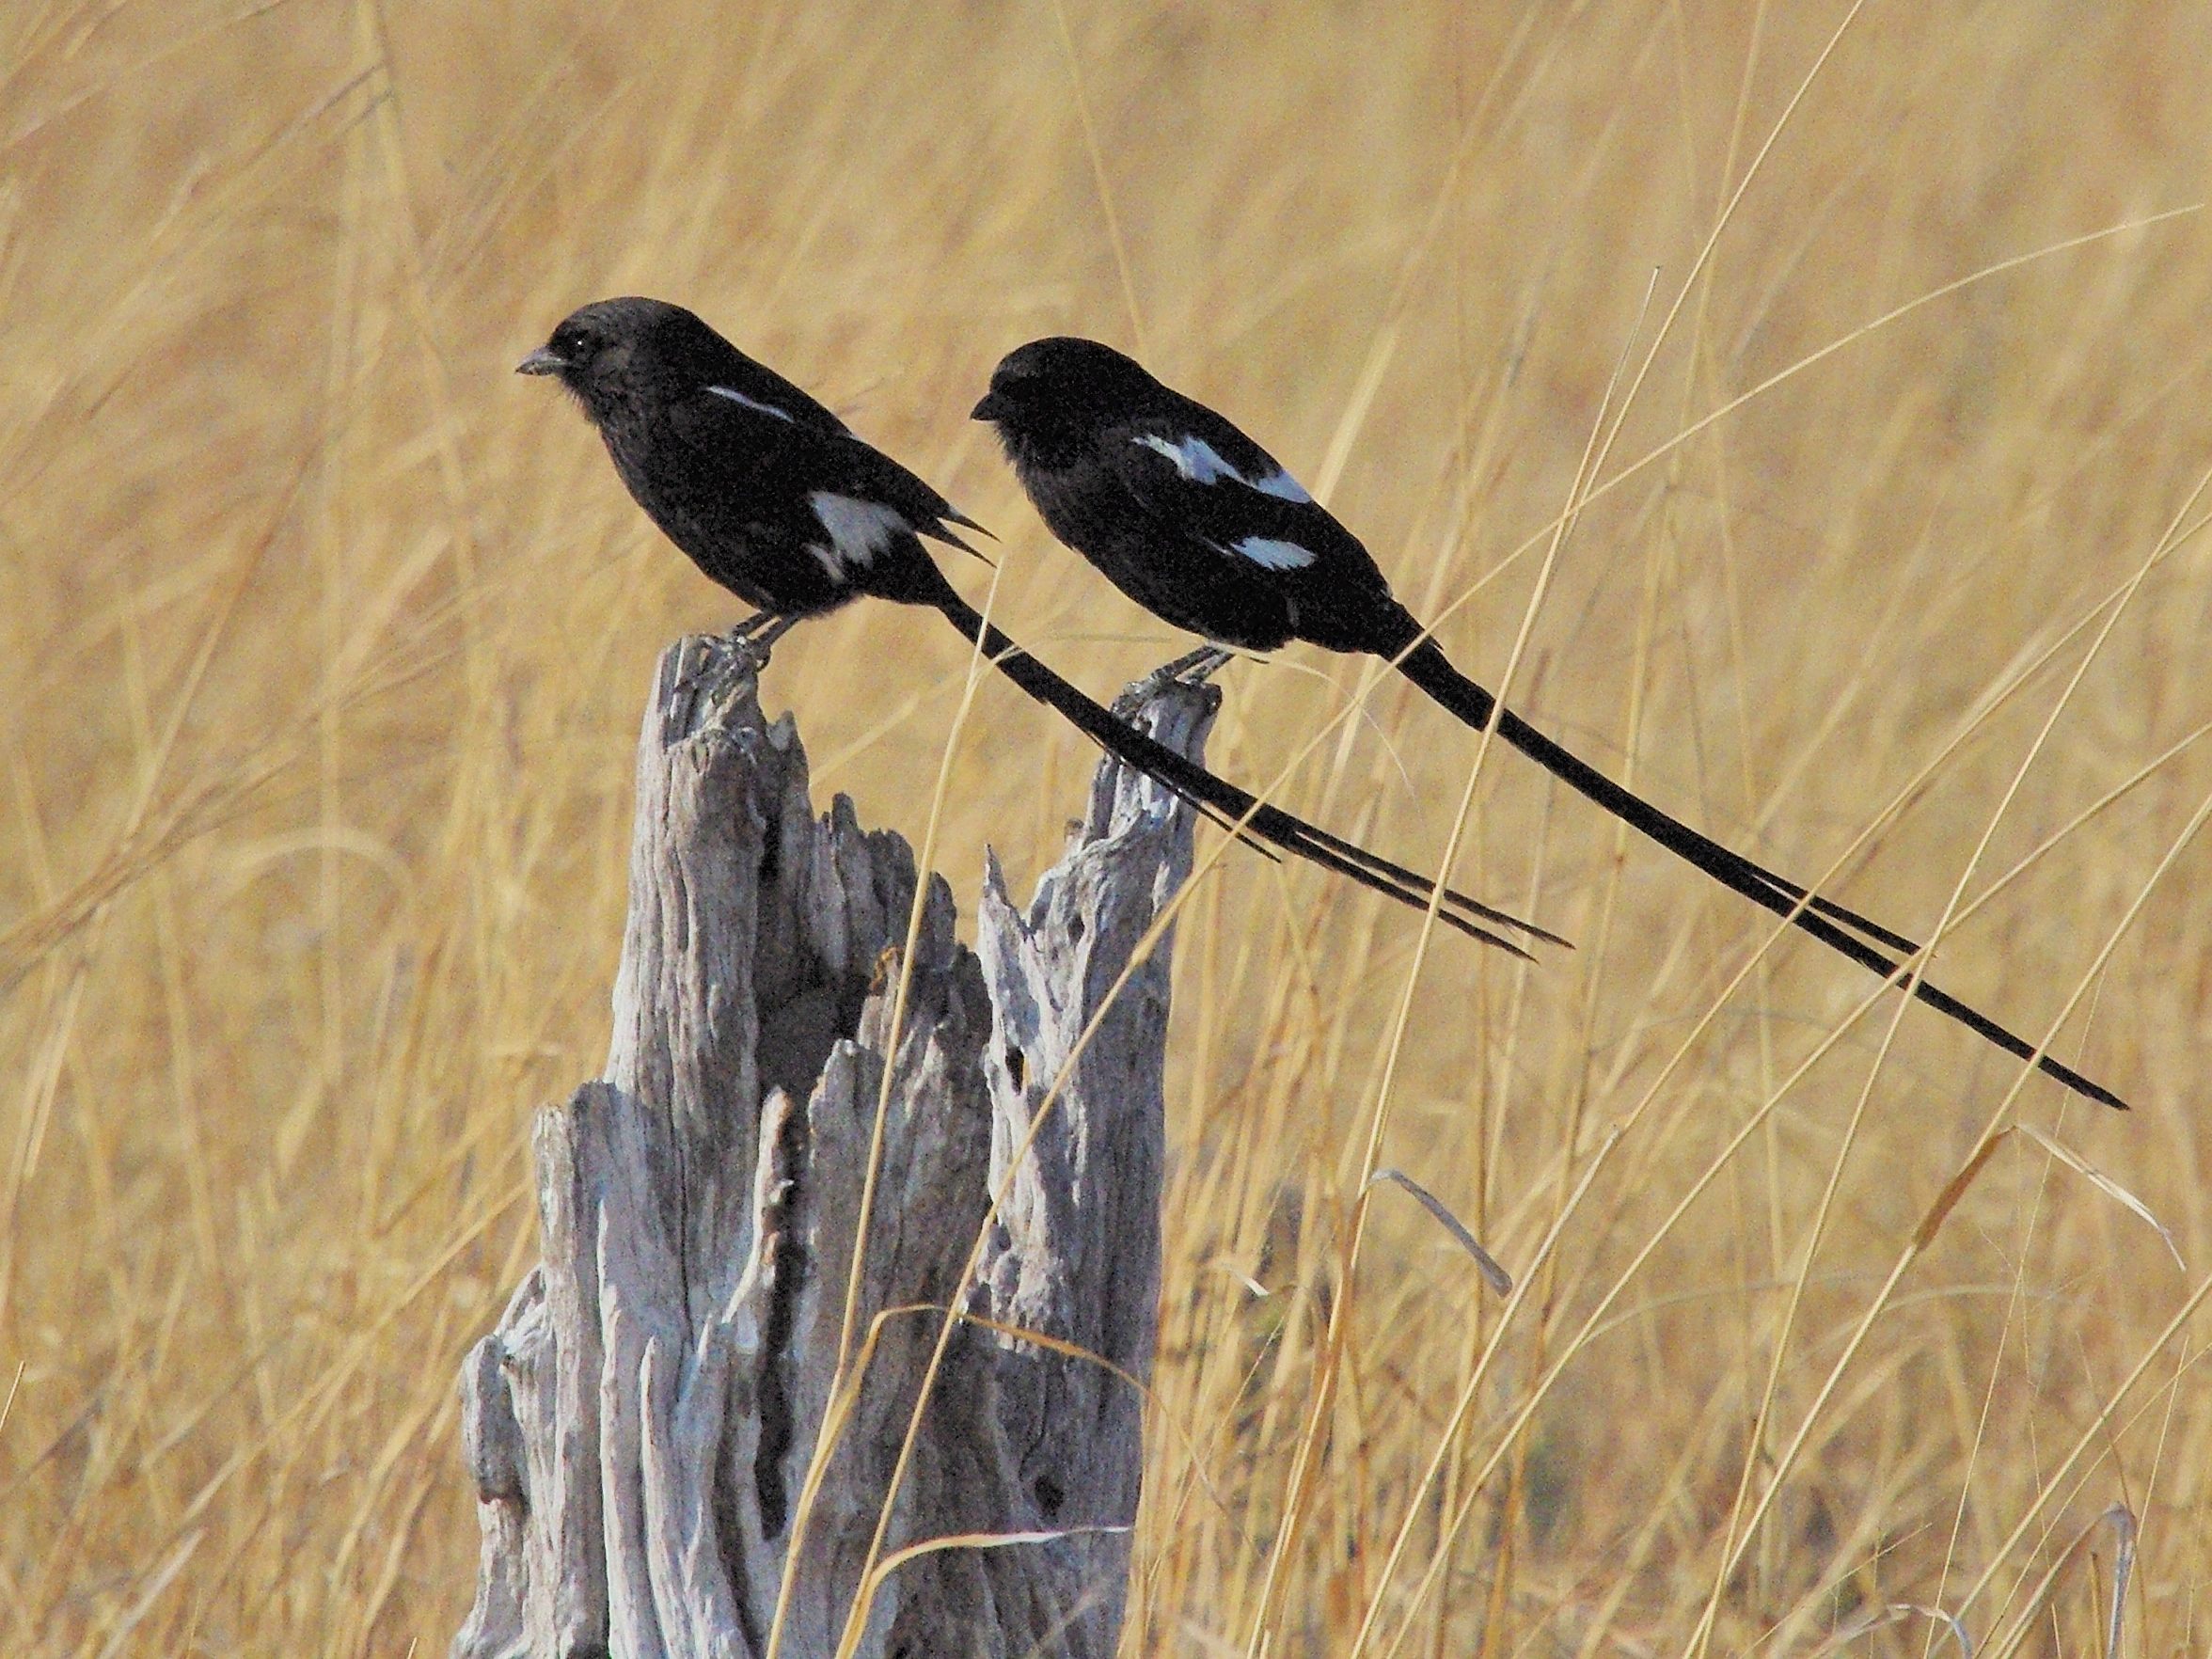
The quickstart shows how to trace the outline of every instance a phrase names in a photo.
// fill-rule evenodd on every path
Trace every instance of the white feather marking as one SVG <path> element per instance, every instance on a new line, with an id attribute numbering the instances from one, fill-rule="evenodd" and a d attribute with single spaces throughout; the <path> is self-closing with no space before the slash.
<path id="1" fill-rule="evenodd" d="M 1190 434 L 1177 440 L 1146 433 L 1132 441 L 1150 449 L 1169 459 L 1183 479 L 1203 484 L 1210 484 L 1224 476 L 1249 484 L 1240 472 L 1201 438 Z"/>
<path id="2" fill-rule="evenodd" d="M 1233 543 L 1231 550 L 1269 570 L 1287 570 L 1305 567 L 1315 562 L 1317 555 L 1304 545 L 1284 540 L 1249 536 Z"/>
<path id="3" fill-rule="evenodd" d="M 719 385 L 709 385 L 704 388 L 709 392 L 754 411 L 766 414 L 785 421 L 795 423 L 795 417 L 782 408 L 751 397 L 734 388 Z"/>
<path id="4" fill-rule="evenodd" d="M 1253 490 L 1296 503 L 1311 502 L 1311 495 L 1285 471 L 1277 468 L 1256 479 L 1248 478 L 1202 438 L 1187 434 L 1177 441 L 1157 434 L 1146 434 L 1132 439 L 1133 443 L 1152 450 L 1170 460 L 1182 479 L 1202 484 L 1210 484 L 1226 477 Z"/>
<path id="5" fill-rule="evenodd" d="M 911 526 L 904 515 L 889 506 L 825 491 L 811 492 L 808 500 L 829 535 L 833 558 L 844 564 L 866 567 L 899 533 L 911 533 Z"/>

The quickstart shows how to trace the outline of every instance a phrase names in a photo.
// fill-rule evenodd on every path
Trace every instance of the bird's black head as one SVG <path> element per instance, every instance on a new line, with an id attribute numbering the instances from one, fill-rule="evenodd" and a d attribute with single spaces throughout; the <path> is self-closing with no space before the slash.
<path id="1" fill-rule="evenodd" d="M 595 421 L 604 421 L 644 387 L 671 373 L 680 373 L 690 356 L 728 348 L 699 317 L 678 306 L 644 297 L 618 297 L 592 302 L 576 310 L 555 327 L 545 345 L 530 353 L 517 367 L 518 373 L 557 377 Z"/>
<path id="2" fill-rule="evenodd" d="M 1049 460 L 1080 448 L 1101 426 L 1140 415 L 1167 394 L 1164 387 L 1134 359 L 1100 342 L 1074 337 L 1053 337 L 1032 341 L 1006 355 L 995 368 L 988 393 L 973 408 L 971 418 L 995 425 L 1008 452 L 1016 461 Z"/>

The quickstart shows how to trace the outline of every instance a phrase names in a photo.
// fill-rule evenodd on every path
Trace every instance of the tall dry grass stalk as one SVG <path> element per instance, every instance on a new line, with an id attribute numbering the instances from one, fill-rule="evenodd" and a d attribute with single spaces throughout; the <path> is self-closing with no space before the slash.
<path id="1" fill-rule="evenodd" d="M 452 1372 L 529 1255 L 526 1113 L 596 1069 L 620 919 L 634 713 L 659 645 L 735 609 L 647 531 L 578 420 L 506 371 L 575 302 L 622 290 L 679 297 L 814 388 L 1003 534 L 1000 618 L 1099 692 L 1179 647 L 1046 539 L 965 411 L 999 352 L 1047 331 L 1101 334 L 1240 418 L 1328 496 L 1459 659 L 1494 677 L 1525 626 L 1520 705 L 1635 785 L 1776 862 L 1912 931 L 1950 915 L 1938 973 L 2036 1036 L 2132 1095 L 2135 1116 L 2093 1115 L 2002 1060 L 1620 833 L 1502 750 L 1482 763 L 1457 874 L 1581 942 L 1526 969 L 1310 875 L 1231 852 L 1193 899 L 1181 932 L 1162 1359 L 1130 1647 L 1145 1652 L 1647 1655 L 1931 1651 L 1945 1609 L 1985 1649 L 2097 1652 L 2118 1536 L 2081 1530 L 2116 1502 L 2140 1523 L 2125 1650 L 2201 1652 L 2212 1555 L 2206 1096 L 2209 742 L 2212 226 L 2194 208 L 2212 175 L 2212 10 L 2181 5 L 1392 7 L 415 6 L 24 0 L 0 15 L 0 645 L 9 668 L 0 708 L 0 1650 L 24 1654 L 438 1651 L 466 1604 L 474 1527 L 454 1444 Z M 1358 699 L 1285 788 L 1294 808 L 1415 863 L 1442 857 L 1478 745 L 1369 666 L 1303 653 L 1231 671 L 1216 765 L 1263 781 Z M 868 820 L 920 832 L 968 661 L 949 629 L 884 607 L 814 624 L 783 645 L 769 683 Z M 954 758 L 938 861 L 970 890 L 987 835 L 1019 874 L 1049 860 L 1090 756 L 1034 708 L 986 684 Z M 1520 1275 L 1510 1303 L 1402 1192 L 1360 1188 L 1371 1140 Z"/>

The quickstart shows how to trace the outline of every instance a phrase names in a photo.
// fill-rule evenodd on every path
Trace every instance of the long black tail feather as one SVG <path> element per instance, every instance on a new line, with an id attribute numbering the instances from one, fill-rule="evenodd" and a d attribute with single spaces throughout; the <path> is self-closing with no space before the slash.
<path id="1" fill-rule="evenodd" d="M 1793 924 L 1848 958 L 1888 978 L 1900 974 L 1901 961 L 1844 929 L 1849 927 L 1895 951 L 1909 955 L 1920 949 L 1913 940 L 1814 895 L 1700 834 L 1617 784 L 1508 710 L 1498 717 L 1497 734 L 1562 782 L 1725 886 Z M 1488 723 L 1496 705 L 1492 694 L 1458 672 L 1432 640 L 1424 640 L 1404 656 L 1398 667 L 1421 690 L 1466 724 L 1478 730 Z M 2035 1057 L 2034 1046 L 1923 978 L 1913 987 L 1914 996 L 2018 1059 Z M 2128 1110 L 2125 1100 L 2046 1054 L 2035 1060 L 2039 1069 L 2085 1098 L 2119 1110 Z"/>
<path id="2" fill-rule="evenodd" d="M 1910 954 L 1920 949 L 1919 942 L 1818 894 L 1809 897 L 1803 887 L 1715 842 L 1620 785 L 1527 723 L 1509 708 L 1498 720 L 1498 733 L 1506 741 L 1591 801 L 1734 891 L 1763 904 L 1762 889 L 1838 923 L 1891 950 Z M 1400 664 L 1401 671 L 1431 698 L 1477 730 L 1489 722 L 1494 701 L 1490 692 L 1458 672 L 1433 640 L 1423 640 Z"/>
<path id="3" fill-rule="evenodd" d="M 1151 738 L 1067 683 L 988 623 L 947 586 L 927 599 L 1027 695 L 1061 714 L 1102 748 L 1164 784 L 1249 842 L 1300 857 L 1410 907 L 1426 909 L 1436 888 L 1431 880 L 1256 798 Z M 1491 929 L 1509 928 L 1533 939 L 1565 946 L 1569 942 L 1556 934 L 1446 888 L 1438 908 L 1439 919 L 1465 935 L 1526 958 L 1526 948 Z"/>

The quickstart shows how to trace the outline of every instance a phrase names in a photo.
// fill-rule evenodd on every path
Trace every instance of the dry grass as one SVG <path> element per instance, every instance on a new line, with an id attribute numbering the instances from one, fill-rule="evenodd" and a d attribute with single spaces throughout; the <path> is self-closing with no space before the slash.
<path id="1" fill-rule="evenodd" d="M 0 16 L 0 276 L 9 394 L 1 422 L 0 976 L 0 1650 L 24 1654 L 439 1651 L 466 1603 L 475 1527 L 454 1441 L 452 1374 L 530 1254 L 526 1114 L 596 1069 L 619 923 L 634 716 L 657 647 L 734 609 L 642 527 L 579 421 L 507 369 L 573 302 L 626 290 L 686 299 L 1007 533 L 1001 616 L 1098 691 L 1180 648 L 1046 539 L 965 410 L 1001 350 L 1045 331 L 1098 332 L 1242 418 L 1348 517 L 1462 661 L 1498 675 L 1556 549 L 1515 684 L 1521 704 L 1621 776 L 1806 877 L 1857 845 L 1837 880 L 1852 902 L 1915 931 L 2018 874 L 1945 940 L 1941 977 L 2040 1036 L 2137 1099 L 2132 1118 L 2092 1114 L 1927 1014 L 1862 1004 L 1865 980 L 1667 861 L 1501 752 L 1483 762 L 1460 875 L 1581 941 L 1534 971 L 1435 940 L 1383 1094 L 1419 928 L 1337 885 L 1232 852 L 1199 894 L 1179 940 L 1169 1268 L 1158 1408 L 1190 1435 L 1155 1434 L 1130 1651 L 1362 1653 L 1801 1653 L 1893 1603 L 1935 1604 L 2031 1652 L 2098 1652 L 2109 1538 L 2037 1584 L 2109 1503 L 2141 1518 L 2127 1651 L 2202 1651 L 2212 1556 L 2212 1409 L 2195 1306 L 2212 1265 L 2204 1103 L 2212 851 L 2181 841 L 2212 791 L 2205 688 L 2212 214 L 2117 230 L 2204 194 L 2212 12 L 2188 6 L 1870 6 L 1820 4 L 1162 8 L 806 5 L 484 8 L 23 0 Z M 950 629 L 885 607 L 809 627 L 776 663 L 829 789 L 918 834 L 965 665 Z M 1293 775 L 1291 804 L 1415 862 L 1441 857 L 1477 745 L 1393 682 Z M 939 860 L 971 892 L 987 833 L 1019 873 L 1050 858 L 1088 754 L 1008 690 L 987 686 L 964 739 Z M 1214 761 L 1262 782 L 1373 675 L 1305 651 L 1234 671 Z M 1510 1307 L 1403 1193 L 1380 1188 L 1350 1257 L 1376 1114 L 1380 1158 L 1426 1182 L 1523 1280 Z M 2001 1140 L 1921 1248 L 1915 1234 L 1991 1128 L 2018 1120 L 2109 1176 L 2171 1229 L 2186 1269 L 2122 1203 L 2025 1133 Z M 1565 540 L 1553 544 L 1616 360 L 1655 353 Z M 1853 1651 L 1923 1654 L 1942 1633 L 1917 1618 L 1856 1637 Z"/>

